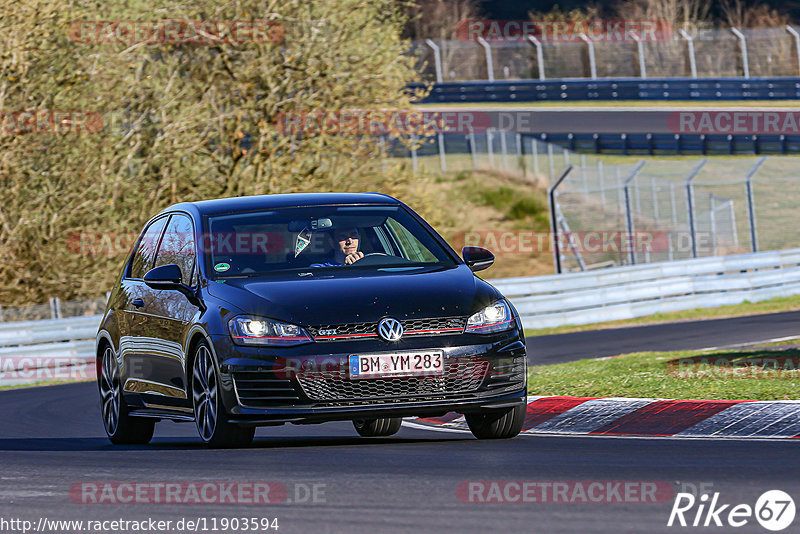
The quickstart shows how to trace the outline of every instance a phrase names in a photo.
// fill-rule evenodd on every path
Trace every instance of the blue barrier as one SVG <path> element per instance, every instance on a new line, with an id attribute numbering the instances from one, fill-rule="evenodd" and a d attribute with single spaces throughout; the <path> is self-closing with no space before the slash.
<path id="1" fill-rule="evenodd" d="M 528 80 L 500 81 L 472 81 L 439 83 L 433 84 L 432 90 L 424 102 L 429 103 L 514 102 L 593 100 L 597 101 L 632 100 L 763 100 L 800 99 L 800 77 L 762 78 L 738 78 L 669 78 L 647 79 L 632 78 Z M 423 88 L 425 84 L 413 83 L 410 88 Z"/>
<path id="2" fill-rule="evenodd" d="M 562 147 L 578 153 L 637 155 L 737 155 L 800 154 L 800 135 L 719 135 L 697 134 L 618 134 L 614 133 L 586 134 L 546 133 L 539 134 L 520 133 L 523 140 L 535 139 Z M 447 154 L 471 154 L 470 137 L 462 134 L 445 134 L 444 139 L 447 146 Z M 433 156 L 439 154 L 435 136 L 427 139 L 417 150 L 417 156 Z M 391 142 L 388 146 L 388 153 L 395 157 L 410 157 L 407 147 L 398 142 Z M 526 140 L 521 146 L 523 152 L 527 152 L 529 144 Z"/>
<path id="3" fill-rule="evenodd" d="M 522 134 L 526 138 L 535 138 L 544 142 L 556 144 L 572 151 L 582 153 L 635 155 L 635 154 L 658 155 L 725 154 L 734 155 L 785 154 L 800 154 L 800 135 L 722 135 L 688 134 L 553 134 L 544 133 L 540 135 Z"/>

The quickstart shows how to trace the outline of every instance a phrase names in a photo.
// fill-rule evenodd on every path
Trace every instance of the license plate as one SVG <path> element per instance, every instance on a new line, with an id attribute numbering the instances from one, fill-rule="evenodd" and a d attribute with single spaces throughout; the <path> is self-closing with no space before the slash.
<path id="1" fill-rule="evenodd" d="M 438 376 L 444 374 L 444 357 L 442 351 L 424 351 L 420 352 L 413 352 L 389 354 L 355 355 L 349 355 L 349 374 L 351 379 L 406 376 Z"/>

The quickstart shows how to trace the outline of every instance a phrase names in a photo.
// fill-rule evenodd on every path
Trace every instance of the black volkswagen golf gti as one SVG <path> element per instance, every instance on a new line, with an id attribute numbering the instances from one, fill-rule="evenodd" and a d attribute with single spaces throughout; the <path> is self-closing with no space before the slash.
<path id="1" fill-rule="evenodd" d="M 104 426 L 112 443 L 148 443 L 158 420 L 194 421 L 202 441 L 211 446 L 242 446 L 252 441 L 257 426 L 351 420 L 361 436 L 387 436 L 398 432 L 403 417 L 430 417 L 452 412 L 463 413 L 471 431 L 477 438 L 509 438 L 519 434 L 525 416 L 526 355 L 522 325 L 515 308 L 493 287 L 472 274 L 491 265 L 495 257 L 484 248 L 464 247 L 461 258 L 423 219 L 404 204 L 388 195 L 322 193 L 255 196 L 184 203 L 167 208 L 147 223 L 113 288 L 97 337 L 97 373 Z"/>

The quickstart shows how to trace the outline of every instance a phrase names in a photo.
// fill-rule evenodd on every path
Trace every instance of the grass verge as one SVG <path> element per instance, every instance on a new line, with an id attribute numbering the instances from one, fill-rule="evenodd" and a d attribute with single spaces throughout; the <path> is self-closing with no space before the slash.
<path id="1" fill-rule="evenodd" d="M 682 321 L 720 318 L 773 313 L 787 311 L 800 310 L 800 294 L 757 302 L 745 302 L 741 304 L 724 306 L 713 308 L 699 308 L 674 312 L 657 314 L 631 319 L 595 323 L 583 325 L 568 325 L 557 327 L 525 330 L 526 336 L 535 336 L 556 334 L 651 324 Z"/>
<path id="2" fill-rule="evenodd" d="M 800 348 L 777 350 L 762 347 L 739 351 L 699 352 L 687 351 L 655 353 L 651 352 L 627 354 L 605 359 L 588 360 L 529 368 L 528 376 L 528 391 L 530 395 L 563 395 L 597 397 L 615 397 L 732 400 L 800 400 L 800 372 L 797 368 L 800 361 Z"/>

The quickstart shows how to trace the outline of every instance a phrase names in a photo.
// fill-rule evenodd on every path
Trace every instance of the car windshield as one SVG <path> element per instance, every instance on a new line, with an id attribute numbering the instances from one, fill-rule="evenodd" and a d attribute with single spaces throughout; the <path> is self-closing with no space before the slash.
<path id="1" fill-rule="evenodd" d="M 423 268 L 427 266 L 455 266 L 455 260 L 424 227 L 401 206 L 318 206 L 312 207 L 275 209 L 270 211 L 222 214 L 208 217 L 202 246 L 211 278 L 264 275 L 277 272 L 296 271 L 313 274 L 316 270 L 349 269 L 398 270 Z"/>

